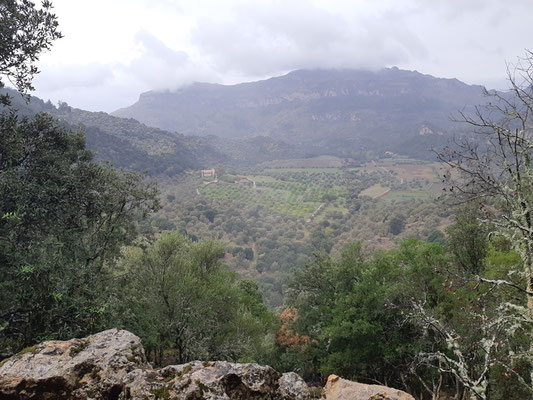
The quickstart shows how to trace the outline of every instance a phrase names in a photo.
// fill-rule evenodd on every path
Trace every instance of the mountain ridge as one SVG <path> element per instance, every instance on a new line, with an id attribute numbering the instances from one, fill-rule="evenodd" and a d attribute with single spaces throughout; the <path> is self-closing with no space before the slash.
<path id="1" fill-rule="evenodd" d="M 277 158 L 286 158 L 299 153 L 285 143 L 266 138 L 250 138 L 238 141 L 230 140 L 223 142 L 218 138 L 189 136 L 148 126 L 131 118 L 120 118 L 104 112 L 93 112 L 71 107 L 67 103 L 60 102 L 57 107 L 36 97 L 32 96 L 27 104 L 16 91 L 9 89 L 2 89 L 0 93 L 9 94 L 14 108 L 19 115 L 30 117 L 39 112 L 48 112 L 68 127 L 74 129 L 80 126 L 84 129 L 87 147 L 96 151 L 96 161 L 110 161 L 115 167 L 147 172 L 152 175 L 162 174 L 172 176 L 187 170 L 211 167 L 219 163 L 234 164 L 253 163 L 258 161 L 267 161 Z"/>
<path id="2" fill-rule="evenodd" d="M 282 76 L 259 81 L 229 85 L 194 83 L 174 91 L 151 91 L 141 94 L 138 101 L 131 106 L 114 111 L 112 115 L 134 118 L 149 125 L 190 135 L 206 136 L 211 135 L 234 139 L 255 136 L 266 136 L 292 144 L 311 155 L 323 153 L 341 156 L 358 156 L 367 151 L 383 152 L 389 150 L 405 153 L 421 153 L 423 148 L 443 144 L 446 134 L 460 131 L 451 121 L 449 116 L 458 110 L 468 110 L 471 105 L 483 103 L 483 86 L 466 84 L 456 79 L 438 78 L 415 71 L 405 71 L 394 67 L 377 71 L 353 70 L 297 70 Z M 413 142 L 419 142 L 414 149 Z"/>

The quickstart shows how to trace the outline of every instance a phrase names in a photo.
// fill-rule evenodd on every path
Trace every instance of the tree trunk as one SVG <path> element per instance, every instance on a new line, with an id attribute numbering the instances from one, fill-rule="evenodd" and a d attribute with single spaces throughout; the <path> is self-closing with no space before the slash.
<path id="1" fill-rule="evenodd" d="M 527 275 L 527 289 L 528 293 L 527 298 L 527 307 L 528 315 L 529 319 L 533 321 L 533 295 L 529 294 L 529 293 L 533 292 L 533 275 L 531 257 L 531 249 L 528 249 L 528 254 L 527 258 L 525 268 Z M 531 398 L 533 398 L 533 367 L 529 372 L 531 380 L 530 388 L 531 394 Z M 529 351 L 532 358 L 533 356 L 533 338 L 529 344 Z M 533 337 L 533 329 L 530 333 L 530 337 Z"/>

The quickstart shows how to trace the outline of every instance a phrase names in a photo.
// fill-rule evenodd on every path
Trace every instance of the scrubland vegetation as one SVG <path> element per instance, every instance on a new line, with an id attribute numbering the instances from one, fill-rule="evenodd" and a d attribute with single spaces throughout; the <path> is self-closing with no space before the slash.
<path id="1" fill-rule="evenodd" d="M 1 98 L 4 106 L 0 120 L 0 361 L 42 340 L 82 336 L 111 326 L 129 329 L 142 338 L 151 361 L 159 365 L 201 359 L 261 362 L 283 371 L 295 370 L 311 382 L 322 382 L 330 373 L 367 383 L 378 383 L 404 389 L 419 399 L 437 399 L 444 395 L 458 399 L 520 399 L 531 398 L 533 285 L 532 272 L 533 232 L 533 170 L 531 164 L 532 56 L 530 52 L 514 71 L 529 84 L 524 85 L 511 74 L 512 99 L 495 94 L 488 113 L 463 117 L 485 134 L 483 146 L 466 135 L 458 146 L 439 153 L 443 165 L 384 153 L 373 160 L 323 156 L 242 164 L 214 162 L 218 176 L 203 179 L 198 170 L 167 171 L 153 179 L 97 161 L 86 147 L 83 130 L 71 130 L 46 113 L 24 118 L 9 106 L 9 96 Z M 12 13 L 0 18 L 0 24 L 34 15 L 26 29 L 48 32 L 42 40 L 15 55 L 1 42 L 0 73 L 15 79 L 21 92 L 28 90 L 34 72 L 26 63 L 58 37 L 56 21 L 48 6 L 32 15 L 32 3 L 8 1 Z M 3 68 L 9 59 L 19 60 L 15 67 Z M 149 145 L 160 156 L 165 146 Z M 20 33 L 15 32 L 13 46 L 19 46 Z"/>
<path id="2" fill-rule="evenodd" d="M 160 180 L 163 207 L 144 228 L 148 232 L 177 229 L 193 238 L 211 238 L 221 240 L 227 247 L 225 262 L 242 277 L 259 280 L 267 303 L 275 307 L 282 306 L 288 273 L 295 268 L 301 268 L 312 259 L 313 252 L 323 250 L 337 254 L 349 243 L 359 241 L 369 250 L 393 248 L 403 239 L 412 237 L 435 240 L 443 237 L 442 229 L 450 223 L 449 212 L 436 204 L 437 196 L 427 187 L 441 182 L 437 165 L 422 163 L 428 174 L 421 179 L 414 173 L 397 176 L 396 165 L 404 165 L 402 159 L 357 167 L 352 167 L 353 161 L 331 157 L 318 159 L 286 160 L 235 170 L 224 168 L 218 169 L 217 183 L 211 178 L 201 178 L 199 172 L 193 171 L 179 178 Z M 377 184 L 387 188 L 387 194 L 376 199 L 364 194 Z M 317 167 L 303 167 L 314 162 Z"/>

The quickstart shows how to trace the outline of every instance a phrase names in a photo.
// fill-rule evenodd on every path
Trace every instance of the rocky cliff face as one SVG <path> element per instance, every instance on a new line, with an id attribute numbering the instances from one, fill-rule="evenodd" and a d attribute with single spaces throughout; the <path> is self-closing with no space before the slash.
<path id="1" fill-rule="evenodd" d="M 311 399 L 311 391 L 302 379 L 293 372 L 282 374 L 269 367 L 255 364 L 238 364 L 221 361 L 211 362 L 197 361 L 180 365 L 173 365 L 155 371 L 147 362 L 139 338 L 128 331 L 112 329 L 81 339 L 73 339 L 69 341 L 48 341 L 27 349 L 0 363 L 0 399 L 12 400 L 41 399 L 51 400 L 60 399 L 112 399 L 116 400 L 175 399 L 187 400 L 206 399 L 302 400 Z M 409 394 L 380 386 L 358 384 L 331 376 L 322 394 L 323 400 L 342 400 L 346 399 L 361 400 L 414 400 Z"/>
<path id="2" fill-rule="evenodd" d="M 286 142 L 312 154 L 331 154 L 339 156 L 355 156 L 367 150 L 395 152 L 423 156 L 429 148 L 445 143 L 444 133 L 462 132 L 465 128 L 450 121 L 450 116 L 461 110 L 469 112 L 468 106 L 485 103 L 481 86 L 471 86 L 454 79 L 443 79 L 421 74 L 415 71 L 405 71 L 392 68 L 378 71 L 348 70 L 298 70 L 283 76 L 261 81 L 228 86 L 212 84 L 196 83 L 172 92 L 148 92 L 141 95 L 138 102 L 112 113 L 121 117 L 134 118 L 148 125 L 192 135 L 215 135 L 225 138 L 243 138 L 261 135 Z M 429 126 L 422 136 L 418 132 Z"/>

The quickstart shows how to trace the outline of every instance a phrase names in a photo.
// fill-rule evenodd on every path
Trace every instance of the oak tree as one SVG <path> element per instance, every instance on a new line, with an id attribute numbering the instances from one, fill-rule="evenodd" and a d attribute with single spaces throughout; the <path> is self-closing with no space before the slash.
<path id="1" fill-rule="evenodd" d="M 58 29 L 58 22 L 56 16 L 52 12 L 52 3 L 47 0 L 42 1 L 40 8 L 37 8 L 34 2 L 29 0 L 1 0 L 0 5 L 0 88 L 5 86 L 4 78 L 11 82 L 20 93 L 24 94 L 34 89 L 31 82 L 34 75 L 39 72 L 35 64 L 38 60 L 42 51 L 49 50 L 53 41 L 62 37 Z M 0 104 L 9 104 L 9 95 L 1 95 Z"/>

